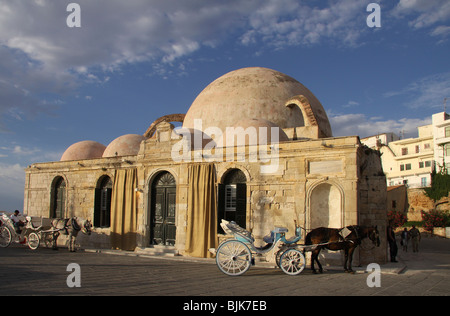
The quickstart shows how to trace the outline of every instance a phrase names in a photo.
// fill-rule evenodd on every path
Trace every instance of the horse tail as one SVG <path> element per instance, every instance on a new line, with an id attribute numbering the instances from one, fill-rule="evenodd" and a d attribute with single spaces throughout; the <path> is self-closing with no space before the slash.
<path id="1" fill-rule="evenodd" d="M 305 238 L 305 245 L 312 245 L 312 243 L 311 232 L 307 234 Z"/>

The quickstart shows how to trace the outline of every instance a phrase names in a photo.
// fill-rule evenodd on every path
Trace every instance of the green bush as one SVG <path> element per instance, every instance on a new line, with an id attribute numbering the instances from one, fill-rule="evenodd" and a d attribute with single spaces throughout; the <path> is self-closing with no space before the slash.
<path id="1" fill-rule="evenodd" d="M 448 196 L 450 189 L 450 175 L 433 172 L 431 175 L 431 187 L 427 188 L 424 188 L 425 194 L 431 199 L 435 201 L 437 201 L 444 197 Z"/>

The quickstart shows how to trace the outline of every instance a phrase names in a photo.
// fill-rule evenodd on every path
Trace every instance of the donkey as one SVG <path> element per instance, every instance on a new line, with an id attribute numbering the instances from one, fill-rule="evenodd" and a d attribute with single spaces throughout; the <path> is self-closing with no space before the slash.
<path id="1" fill-rule="evenodd" d="M 69 245 L 68 247 L 70 252 L 76 252 L 75 245 L 76 238 L 80 231 L 87 235 L 91 234 L 92 225 L 90 221 L 81 218 L 75 217 L 64 219 L 53 219 L 51 223 L 52 227 L 54 231 L 53 236 L 53 240 L 52 249 L 57 250 L 57 240 L 60 234 L 59 231 L 60 231 L 65 235 L 69 235 Z"/>
<path id="2" fill-rule="evenodd" d="M 318 245 L 312 250 L 311 261 L 311 268 L 313 273 L 317 273 L 314 267 L 314 261 L 316 261 L 318 265 L 320 274 L 323 272 L 322 266 L 319 261 L 318 258 L 321 249 L 325 248 L 333 251 L 342 250 L 342 248 L 345 252 L 344 271 L 350 273 L 354 273 L 352 269 L 352 260 L 354 251 L 358 245 L 360 245 L 362 239 L 369 238 L 373 244 L 379 247 L 380 243 L 379 233 L 376 226 L 374 227 L 369 227 L 352 225 L 344 228 L 347 232 L 345 238 L 340 232 L 344 229 L 337 229 L 321 227 L 314 229 L 308 233 L 305 239 L 305 245 L 311 245 L 313 246 Z"/>

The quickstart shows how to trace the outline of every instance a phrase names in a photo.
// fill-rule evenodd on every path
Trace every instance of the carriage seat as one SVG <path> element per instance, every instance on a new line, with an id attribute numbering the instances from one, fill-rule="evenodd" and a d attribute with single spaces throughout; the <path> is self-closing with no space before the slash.
<path id="1" fill-rule="evenodd" d="M 275 229 L 271 231 L 270 235 L 267 235 L 263 237 L 263 241 L 267 243 L 273 243 L 275 240 L 275 234 L 284 234 L 288 232 L 288 229 L 283 227 L 275 227 Z"/>
<path id="2" fill-rule="evenodd" d="M 251 233 L 251 232 L 248 231 L 241 227 L 233 221 L 230 222 L 223 219 L 222 218 L 222 222 L 220 224 L 223 229 L 227 235 L 234 235 L 239 241 L 239 239 L 243 239 L 242 241 L 248 242 L 249 243 L 253 243 L 255 240 Z"/>
<path id="3" fill-rule="evenodd" d="M 37 226 L 33 223 L 32 218 L 31 216 L 26 216 L 26 228 L 29 228 L 35 230 L 39 229 L 43 226 Z"/>

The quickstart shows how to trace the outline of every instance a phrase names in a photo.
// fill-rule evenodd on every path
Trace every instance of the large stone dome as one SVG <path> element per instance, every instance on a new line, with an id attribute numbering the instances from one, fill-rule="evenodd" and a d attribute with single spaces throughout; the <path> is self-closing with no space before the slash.
<path id="1" fill-rule="evenodd" d="M 137 155 L 140 149 L 140 143 L 147 138 L 143 136 L 136 134 L 128 134 L 119 137 L 112 141 L 106 148 L 103 154 L 103 157 L 113 157 L 120 156 Z"/>
<path id="2" fill-rule="evenodd" d="M 273 123 L 263 119 L 243 119 L 235 124 L 235 126 L 231 129 L 227 129 L 223 135 L 216 141 L 218 147 L 224 147 L 240 145 L 264 145 L 288 141 L 289 139 L 283 130 Z M 271 133 L 276 131 L 276 133 Z"/>
<path id="3" fill-rule="evenodd" d="M 61 161 L 68 161 L 79 160 L 90 159 L 101 158 L 106 148 L 103 144 L 93 141 L 84 141 L 78 142 L 68 147 L 61 157 Z"/>
<path id="4" fill-rule="evenodd" d="M 187 113 L 183 123 L 183 127 L 200 129 L 204 131 L 209 127 L 219 127 L 224 133 L 227 127 L 235 126 L 237 122 L 243 119 L 262 119 L 272 122 L 281 128 L 300 127 L 310 125 L 318 125 L 323 138 L 332 136 L 331 129 L 327 116 L 319 100 L 304 86 L 296 80 L 284 74 L 274 70 L 258 67 L 253 67 L 236 70 L 226 74 L 209 84 L 195 99 Z M 288 100 L 301 95 L 305 97 L 310 104 L 306 106 L 289 106 Z M 202 126 L 194 125 L 195 119 L 200 119 Z"/>

